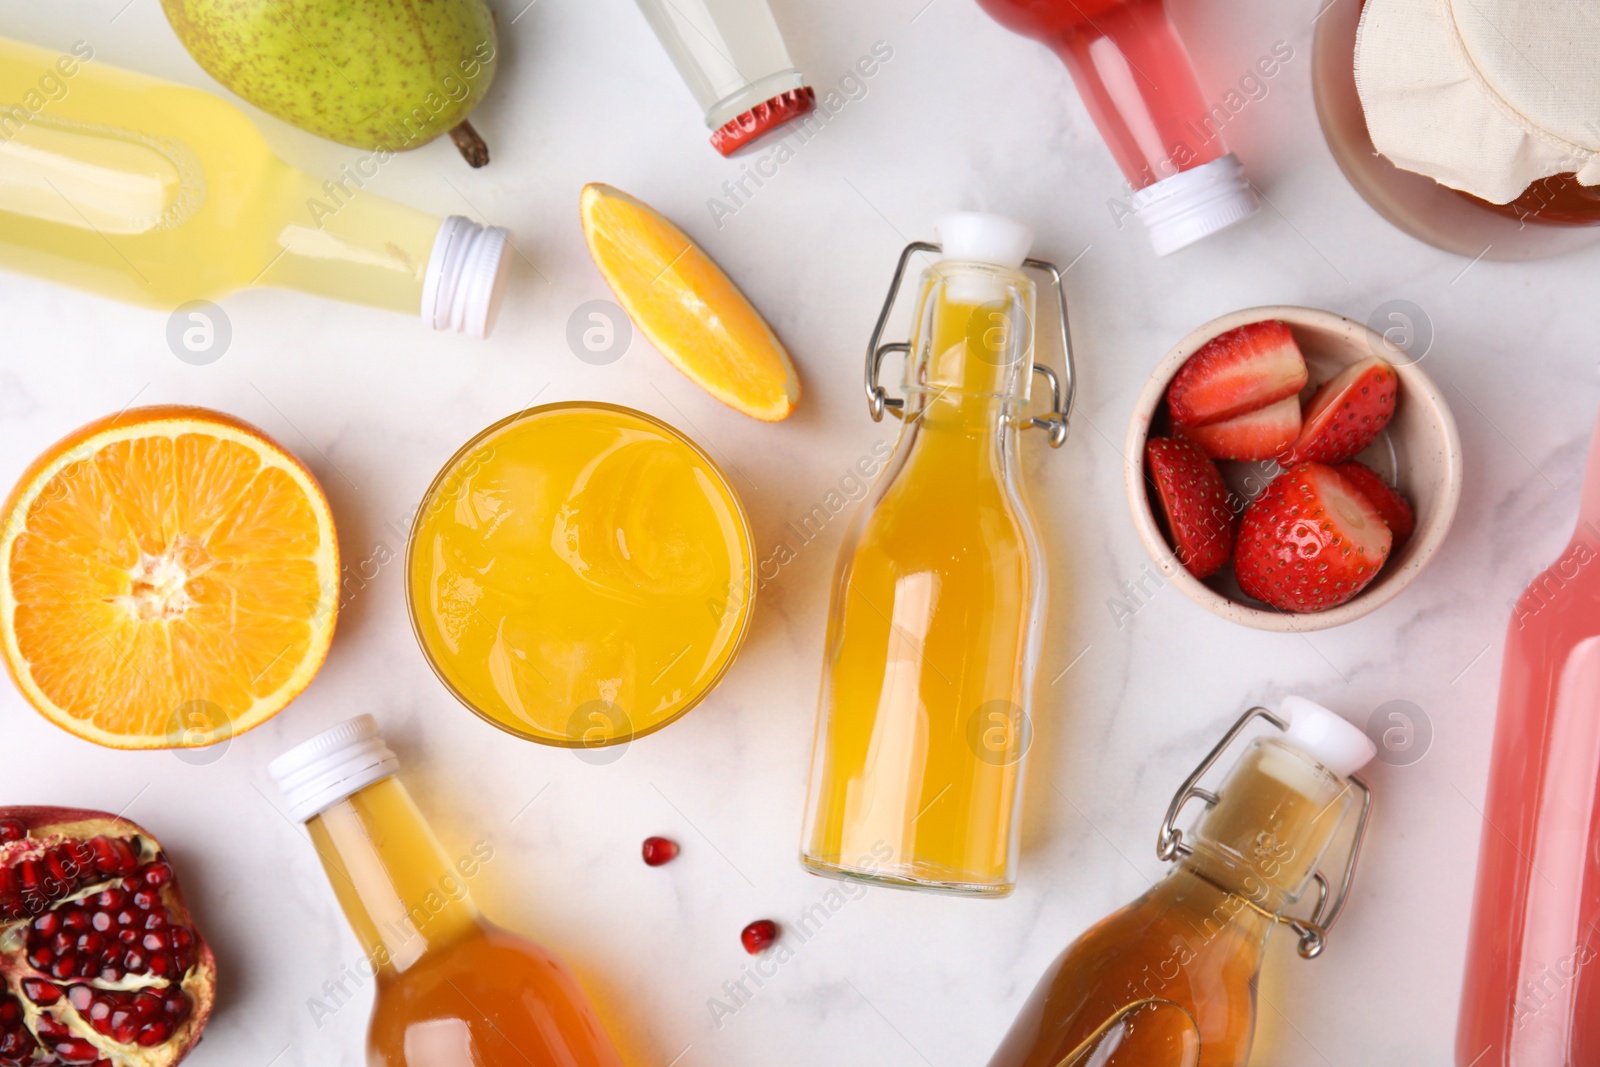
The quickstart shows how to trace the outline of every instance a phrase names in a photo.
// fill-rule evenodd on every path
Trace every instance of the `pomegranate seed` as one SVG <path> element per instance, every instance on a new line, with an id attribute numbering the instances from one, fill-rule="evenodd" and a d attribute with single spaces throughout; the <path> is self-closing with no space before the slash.
<path id="1" fill-rule="evenodd" d="M 60 916 L 53 912 L 46 912 L 34 920 L 32 928 L 42 936 L 48 937 L 56 933 L 60 926 Z"/>
<path id="2" fill-rule="evenodd" d="M 97 907 L 109 911 L 114 911 L 123 907 L 128 902 L 128 894 L 123 890 L 114 886 L 106 889 L 97 895 L 94 902 Z"/>
<path id="3" fill-rule="evenodd" d="M 166 862 L 155 862 L 144 868 L 143 873 L 143 879 L 146 885 L 154 888 L 158 888 L 172 881 L 172 869 Z"/>
<path id="4" fill-rule="evenodd" d="M 161 999 L 152 993 L 142 992 L 133 999 L 132 1008 L 135 1018 L 141 1021 L 147 1021 L 153 1019 L 161 1012 Z"/>
<path id="5" fill-rule="evenodd" d="M 168 993 L 163 1003 L 164 1012 L 175 1024 L 180 1022 L 187 1017 L 190 1007 L 188 999 L 183 993 L 175 991 Z"/>
<path id="6" fill-rule="evenodd" d="M 144 935 L 142 945 L 148 952 L 157 952 L 165 950 L 169 947 L 168 939 L 157 931 Z"/>
<path id="7" fill-rule="evenodd" d="M 154 977 L 165 978 L 172 977 L 176 969 L 172 957 L 158 954 L 151 957 L 149 961 L 149 971 Z"/>
<path id="8" fill-rule="evenodd" d="M 62 952 L 73 947 L 75 943 L 75 939 L 73 935 L 63 930 L 57 933 L 51 940 L 51 944 L 58 953 Z"/>
<path id="9" fill-rule="evenodd" d="M 145 888 L 133 893 L 132 902 L 135 907 L 144 912 L 149 912 L 161 907 L 159 894 L 156 890 Z"/>
<path id="10" fill-rule="evenodd" d="M 96 1023 L 104 1022 L 108 1020 L 113 1010 L 111 1002 L 107 999 L 100 998 L 92 1001 L 88 1013 L 90 1020 Z"/>
<path id="11" fill-rule="evenodd" d="M 132 1042 L 137 1031 L 137 1025 L 130 1010 L 125 1008 L 116 1010 L 111 1014 L 110 1025 L 110 1036 L 119 1043 L 127 1044 Z"/>
<path id="12" fill-rule="evenodd" d="M 777 940 L 779 933 L 778 925 L 770 919 L 763 919 L 752 922 L 741 931 L 741 941 L 746 951 L 751 955 L 759 954 Z"/>
<path id="13" fill-rule="evenodd" d="M 140 1046 L 147 1047 L 159 1044 L 167 1039 L 171 1032 L 171 1027 L 165 1020 L 156 1020 L 145 1025 L 138 1033 L 136 1040 Z"/>
<path id="14" fill-rule="evenodd" d="M 56 1003 L 62 995 L 60 988 L 52 983 L 39 979 L 29 978 L 22 981 L 22 990 L 30 1001 L 37 1005 L 46 1006 Z M 9 1000 L 0 1005 L 0 1009 L 14 1003 Z M 4 1013 L 0 1010 L 0 1020 L 4 1019 Z"/>
<path id="15" fill-rule="evenodd" d="M 138 915 L 132 911 L 125 909 L 116 913 L 114 917 L 116 925 L 123 927 L 132 927 L 138 920 Z"/>
<path id="16" fill-rule="evenodd" d="M 0 843 L 7 843 L 23 839 L 29 834 L 25 825 L 18 820 L 0 820 Z"/>
<path id="17" fill-rule="evenodd" d="M 94 991 L 91 987 L 83 985 L 75 985 L 70 988 L 67 995 L 69 1001 L 75 1009 L 81 1012 L 87 1011 L 93 1000 Z"/>
<path id="18" fill-rule="evenodd" d="M 53 1038 L 70 1036 L 70 1030 L 48 1013 L 41 1013 L 34 1021 L 34 1027 L 39 1036 Z"/>
<path id="19" fill-rule="evenodd" d="M 153 931 L 163 929 L 169 925 L 169 921 L 164 914 L 158 912 L 149 914 L 146 918 L 144 924 L 144 929 Z"/>
<path id="20" fill-rule="evenodd" d="M 114 927 L 114 923 L 110 914 L 105 911 L 96 911 L 91 918 L 91 925 L 94 930 L 104 933 L 111 931 Z"/>
<path id="21" fill-rule="evenodd" d="M 144 957 L 135 949 L 130 949 L 123 957 L 123 965 L 128 974 L 144 974 L 148 968 Z"/>
<path id="22" fill-rule="evenodd" d="M 25 891 L 36 890 L 44 879 L 38 861 L 34 859 L 28 859 L 19 864 L 17 869 L 22 887 Z"/>
<path id="23" fill-rule="evenodd" d="M 62 924 L 67 930 L 81 931 L 87 929 L 90 923 L 90 914 L 82 908 L 71 908 L 62 915 Z"/>
<path id="24" fill-rule="evenodd" d="M 29 961 L 32 966 L 42 969 L 49 966 L 55 959 L 55 953 L 47 947 L 40 947 L 29 953 Z"/>
<path id="25" fill-rule="evenodd" d="M 120 839 L 111 839 L 111 845 L 116 854 L 117 865 L 113 873 L 124 875 L 133 874 L 138 868 L 138 858 L 133 849 L 127 841 Z"/>
<path id="26" fill-rule="evenodd" d="M 100 1059 L 99 1051 L 92 1043 L 81 1038 L 69 1038 L 56 1044 L 52 1050 L 59 1061 L 64 1064 L 77 1065 L 92 1065 Z"/>
<path id="27" fill-rule="evenodd" d="M 116 872 L 119 862 L 117 853 L 109 838 L 102 836 L 90 839 L 87 843 L 94 854 L 96 867 L 100 872 L 108 874 Z"/>
<path id="28" fill-rule="evenodd" d="M 64 849 L 56 849 L 48 852 L 44 855 L 45 864 L 52 878 L 62 886 L 70 885 L 75 879 L 69 875 L 67 867 L 70 862 Z"/>
<path id="29" fill-rule="evenodd" d="M 656 867 L 667 863 L 676 858 L 680 850 L 676 842 L 668 838 L 657 836 L 653 836 L 645 839 L 642 846 L 642 856 L 645 863 L 649 866 Z"/>
<path id="30" fill-rule="evenodd" d="M 101 933 L 91 931 L 80 935 L 76 944 L 77 949 L 82 952 L 98 954 L 105 948 L 105 939 Z"/>
<path id="31" fill-rule="evenodd" d="M 59 979 L 66 979 L 74 976 L 77 970 L 78 958 L 74 952 L 66 952 L 56 959 L 50 969 L 50 974 Z"/>
<path id="32" fill-rule="evenodd" d="M 19 1004 L 13 999 L 0 999 L 0 1023 L 14 1023 L 22 1019 L 22 1010 Z"/>
<path id="33" fill-rule="evenodd" d="M 175 949 L 185 949 L 191 946 L 193 942 L 193 936 L 190 930 L 182 926 L 172 927 L 170 932 L 171 942 Z"/>
<path id="34" fill-rule="evenodd" d="M 120 942 L 129 945 L 135 944 L 140 939 L 140 933 L 136 930 L 128 928 L 124 928 L 119 931 L 117 936 Z"/>

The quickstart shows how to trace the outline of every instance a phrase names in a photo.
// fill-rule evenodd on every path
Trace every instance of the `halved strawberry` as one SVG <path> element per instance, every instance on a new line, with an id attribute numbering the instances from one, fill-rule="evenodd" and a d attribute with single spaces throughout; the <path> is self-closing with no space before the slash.
<path id="1" fill-rule="evenodd" d="M 1259 409 L 1221 422 L 1200 426 L 1188 427 L 1178 423 L 1175 427 L 1179 435 L 1195 441 L 1213 458 L 1246 461 L 1268 460 L 1282 454 L 1298 437 L 1303 423 L 1298 396 L 1291 396 Z"/>
<path id="2" fill-rule="evenodd" d="M 1295 395 L 1306 385 L 1307 371 L 1304 359 L 1287 324 L 1271 320 L 1244 325 L 1213 338 L 1184 362 L 1168 387 L 1167 402 L 1174 422 L 1190 428 L 1224 421 Z"/>
<path id="3" fill-rule="evenodd" d="M 1375 506 L 1333 467 L 1309 461 L 1298 465 L 1276 478 L 1244 514 L 1235 553 L 1235 572 L 1242 591 L 1283 611 L 1318 612 L 1350 600 L 1370 583 L 1390 554 L 1394 537 Z"/>
<path id="4" fill-rule="evenodd" d="M 1226 487 L 1214 463 L 1197 444 L 1186 439 L 1150 438 L 1146 447 L 1147 469 L 1179 562 L 1196 578 L 1207 578 L 1226 564 L 1231 554 L 1236 526 Z"/>
<path id="5" fill-rule="evenodd" d="M 1370 444 L 1388 424 L 1395 411 L 1398 389 L 1398 377 L 1393 367 L 1379 357 L 1370 357 L 1348 367 L 1318 388 L 1306 408 L 1302 430 L 1289 453 L 1281 462 L 1286 466 L 1305 461 L 1338 464 L 1353 457 Z"/>
<path id="6" fill-rule="evenodd" d="M 1348 483 L 1371 502 L 1390 529 L 1393 536 L 1392 554 L 1400 549 L 1414 530 L 1414 515 L 1409 501 L 1372 469 L 1359 462 L 1352 461 L 1339 465 L 1335 468 Z"/>

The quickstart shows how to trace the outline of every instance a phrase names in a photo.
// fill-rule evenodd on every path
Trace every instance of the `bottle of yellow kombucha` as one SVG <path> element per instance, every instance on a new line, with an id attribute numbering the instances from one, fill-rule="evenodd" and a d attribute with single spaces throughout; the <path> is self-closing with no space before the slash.
<path id="1" fill-rule="evenodd" d="M 866 389 L 874 418 L 889 410 L 904 420 L 895 453 L 846 533 L 834 581 L 801 861 L 812 872 L 896 886 L 986 896 L 1004 896 L 1014 885 L 1017 846 L 1016 821 L 1045 597 L 1045 557 L 1021 479 L 1017 444 L 1021 429 L 1037 424 L 1059 445 L 1066 431 L 1062 391 L 1053 372 L 1034 363 L 1035 285 L 1023 268 L 1049 270 L 1060 295 L 1060 271 L 1028 256 L 1033 234 L 1012 220 L 966 212 L 941 221 L 942 246 L 918 242 L 906 248 L 869 349 Z M 911 344 L 878 345 L 910 257 L 920 252 L 938 257 L 922 276 Z M 904 399 L 891 398 L 876 382 L 885 352 L 907 352 Z M 1025 413 L 1034 374 L 1048 377 L 1054 402 L 1051 414 L 1033 419 Z M 1066 344 L 1065 299 L 1060 300 L 1062 340 Z"/>
<path id="2" fill-rule="evenodd" d="M 1276 714 L 1257 707 L 1245 713 L 1184 784 L 1169 808 L 1157 852 L 1178 866 L 1139 899 L 1090 928 L 1049 967 L 992 1059 L 989 1067 L 1056 1067 L 1106 1030 L 1105 1020 L 1133 1020 L 1116 1058 L 1091 1062 L 1145 1067 L 1245 1067 L 1253 1038 L 1257 978 L 1268 934 L 1279 922 L 1291 925 L 1300 936 L 1299 951 L 1307 959 L 1318 955 L 1345 902 L 1370 808 L 1370 793 L 1354 773 L 1376 753 L 1366 735 L 1329 710 L 1301 697 L 1287 697 Z M 1216 792 L 1201 788 L 1200 779 L 1257 717 L 1283 731 L 1253 739 Z M 1357 815 L 1349 862 L 1336 886 L 1317 867 L 1350 813 Z M 1175 822 L 1190 799 L 1201 799 L 1207 808 L 1188 840 Z M 1311 918 L 1299 921 L 1284 914 L 1316 882 L 1318 903 Z"/>
<path id="3" fill-rule="evenodd" d="M 466 879 L 493 854 L 483 844 L 452 862 L 395 775 L 399 761 L 378 734 L 373 718 L 363 715 L 324 732 L 274 760 L 268 770 L 284 792 L 292 816 L 304 822 L 346 916 L 366 952 L 375 978 L 375 1003 L 368 1036 L 368 1063 L 374 1067 L 524 1067 L 528 1064 L 559 1064 L 563 1067 L 621 1067 L 622 1061 L 572 971 L 542 947 L 486 922 L 466 892 Z"/>
<path id="4" fill-rule="evenodd" d="M 393 153 L 376 150 L 327 180 L 301 172 L 278 160 L 248 117 L 218 96 L 101 64 L 83 41 L 61 54 L 0 38 L 0 204 L 0 267 L 170 313 L 190 301 L 214 300 L 253 285 L 286 288 L 421 316 L 432 327 L 486 336 L 492 326 L 509 264 L 509 232 L 455 216 L 443 219 L 377 196 L 363 187 Z"/>

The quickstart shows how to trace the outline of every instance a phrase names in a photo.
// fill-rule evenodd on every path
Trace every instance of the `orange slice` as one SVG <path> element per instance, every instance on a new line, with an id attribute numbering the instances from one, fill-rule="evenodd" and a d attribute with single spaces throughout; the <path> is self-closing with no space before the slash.
<path id="1" fill-rule="evenodd" d="M 331 640 L 337 614 L 339 562 L 333 521 L 326 499 L 309 471 L 283 448 L 246 423 L 204 409 L 168 406 L 137 409 L 90 423 L 48 449 L 25 473 L 4 507 L 5 524 L 0 543 L 0 634 L 7 666 L 26 698 L 47 718 L 80 737 L 115 748 L 198 747 L 250 729 L 275 714 L 304 689 L 320 667 Z"/>
<path id="2" fill-rule="evenodd" d="M 583 189 L 581 199 L 582 223 L 591 256 L 633 322 L 671 363 L 715 398 L 745 414 L 764 421 L 781 421 L 793 411 L 801 394 L 799 380 L 787 351 L 758 311 L 712 259 L 669 220 L 644 203 L 612 187 L 592 182 Z"/>

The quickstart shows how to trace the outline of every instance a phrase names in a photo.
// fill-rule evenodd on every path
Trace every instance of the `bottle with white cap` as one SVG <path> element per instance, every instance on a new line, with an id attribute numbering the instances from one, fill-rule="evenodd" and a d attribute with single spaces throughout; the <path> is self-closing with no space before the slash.
<path id="1" fill-rule="evenodd" d="M 510 260 L 509 231 L 457 216 L 439 217 L 378 196 L 368 186 L 395 153 L 377 149 L 325 177 L 298 171 L 277 158 L 249 118 L 218 96 L 123 70 L 65 55 L 0 38 L 0 99 L 21 100 L 38 85 L 65 78 L 63 94 L 39 114 L 0 111 L 0 267 L 158 310 L 169 317 L 168 342 L 180 357 L 199 362 L 216 348 L 219 323 L 206 303 L 250 287 L 284 288 L 418 316 L 435 329 L 486 336 L 494 323 Z"/>
<path id="2" fill-rule="evenodd" d="M 470 885 L 494 858 L 493 846 L 482 839 L 453 857 L 442 847 L 397 777 L 398 760 L 382 739 L 371 716 L 363 715 L 334 727 L 279 756 L 267 768 L 286 798 L 291 818 L 304 822 L 341 906 L 367 957 L 360 977 L 374 980 L 374 1006 L 368 1036 L 368 1063 L 376 1067 L 525 1067 L 529 1062 L 573 1067 L 622 1067 L 622 1061 L 572 971 L 542 947 L 486 922 L 471 899 Z"/>
<path id="3" fill-rule="evenodd" d="M 1249 217 L 1259 209 L 1259 201 L 1237 157 L 1228 150 L 1222 131 L 1245 100 L 1234 90 L 1209 102 L 1200 86 L 1187 51 L 1167 15 L 1162 0 L 979 0 L 980 6 L 1005 27 L 1046 44 L 1065 63 L 1092 118 L 1128 182 L 1132 195 L 1122 209 L 1144 222 L 1155 253 L 1164 256 Z M 1258 62 L 1275 70 L 1283 57 L 1268 54 Z"/>
<path id="4" fill-rule="evenodd" d="M 871 416 L 892 413 L 903 422 L 898 444 L 855 516 L 838 555 L 801 861 L 812 872 L 893 886 L 986 896 L 1006 895 L 1015 883 L 1018 806 L 1045 598 L 1046 568 L 1041 540 L 1020 475 L 1019 438 L 1026 427 L 1039 427 L 1053 446 L 1064 441 L 1071 393 L 1070 357 L 1065 391 L 1053 370 L 1035 360 L 1036 286 L 1028 271 L 1044 271 L 1052 278 L 1063 355 L 1069 356 L 1060 270 L 1028 256 L 1033 233 L 1018 222 L 992 215 L 962 212 L 939 222 L 940 244 L 913 243 L 903 253 L 867 355 L 866 388 Z M 909 262 L 918 253 L 934 259 L 922 275 L 910 343 L 879 344 Z M 882 360 L 892 351 L 906 354 L 901 397 L 878 384 Z M 1029 413 L 1031 382 L 1045 377 L 1052 398 L 1048 414 Z"/>
<path id="5" fill-rule="evenodd" d="M 1290 695 L 1275 713 L 1254 707 L 1240 717 L 1172 799 L 1158 842 L 1158 856 L 1176 864 L 1169 874 L 1135 901 L 1090 928 L 1052 963 L 994 1056 L 989 1067 L 1052 1067 L 1104 1029 L 1105 1021 L 1143 1010 L 1110 1059 L 1093 1061 L 1163 1067 L 1202 1063 L 1209 1067 L 1244 1067 L 1249 1057 L 1255 1014 L 1255 988 L 1267 937 L 1281 923 L 1299 934 L 1299 954 L 1308 959 L 1318 956 L 1346 901 L 1370 810 L 1370 792 L 1355 772 L 1375 756 L 1375 747 L 1362 731 L 1310 699 Z M 1253 738 L 1218 787 L 1207 789 L 1199 783 L 1234 742 L 1258 719 L 1278 729 Z M 1318 867 L 1343 827 L 1352 825 L 1343 875 L 1331 880 Z M 1205 811 L 1187 834 L 1176 826 L 1181 811 L 1192 799 L 1204 802 Z M 1308 918 L 1287 915 L 1314 884 L 1317 900 Z"/>

